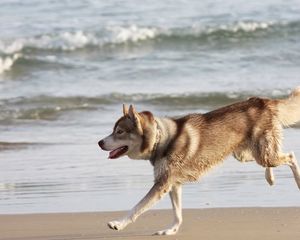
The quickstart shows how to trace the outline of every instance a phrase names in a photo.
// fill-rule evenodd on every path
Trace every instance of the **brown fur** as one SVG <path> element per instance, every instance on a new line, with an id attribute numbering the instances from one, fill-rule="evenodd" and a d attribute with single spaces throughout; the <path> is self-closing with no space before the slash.
<path id="1" fill-rule="evenodd" d="M 209 169 L 220 162 L 230 154 L 234 152 L 236 157 L 245 151 L 249 151 L 253 157 L 251 160 L 255 159 L 257 163 L 265 167 L 270 167 L 277 166 L 280 162 L 279 158 L 281 137 L 279 133 L 281 128 L 276 117 L 276 102 L 268 99 L 250 98 L 249 100 L 233 104 L 205 114 L 192 114 L 176 119 L 172 119 L 176 125 L 176 133 L 171 141 L 164 151 L 163 155 L 172 167 L 168 170 L 173 172 L 171 175 L 176 175 L 176 181 L 183 183 L 187 181 L 196 180 Z M 186 126 L 192 126 L 200 137 L 198 145 L 198 149 L 193 155 L 186 158 L 192 136 L 186 133 Z"/>

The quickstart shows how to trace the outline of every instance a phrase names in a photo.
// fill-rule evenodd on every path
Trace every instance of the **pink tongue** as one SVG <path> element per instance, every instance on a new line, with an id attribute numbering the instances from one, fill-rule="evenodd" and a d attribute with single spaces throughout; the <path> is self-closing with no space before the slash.
<path id="1" fill-rule="evenodd" d="M 119 157 L 123 154 L 127 152 L 128 148 L 127 146 L 123 146 L 123 147 L 118 148 L 114 150 L 109 153 L 109 158 L 111 159 L 115 159 Z"/>
<path id="2" fill-rule="evenodd" d="M 123 149 L 119 148 L 114 150 L 110 152 L 109 153 L 109 158 L 112 159 L 116 158 L 118 155 L 118 153 Z"/>

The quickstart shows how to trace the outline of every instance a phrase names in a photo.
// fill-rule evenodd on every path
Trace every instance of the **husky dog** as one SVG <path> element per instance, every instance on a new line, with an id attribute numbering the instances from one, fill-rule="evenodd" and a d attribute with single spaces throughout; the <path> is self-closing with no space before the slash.
<path id="1" fill-rule="evenodd" d="M 177 232 L 182 222 L 181 193 L 181 186 L 186 182 L 195 181 L 214 166 L 222 162 L 224 158 L 231 154 L 240 162 L 255 161 L 265 169 L 265 178 L 270 185 L 274 185 L 274 177 L 272 168 L 282 165 L 288 165 L 291 169 L 298 187 L 300 188 L 300 170 L 294 153 L 283 153 L 281 149 L 282 128 L 293 124 L 300 120 L 300 86 L 285 99 L 271 99 L 252 97 L 245 101 L 235 103 L 204 114 L 191 114 L 178 118 L 165 118 L 155 117 L 150 111 L 137 112 L 132 105 L 128 108 L 123 104 L 123 115 L 115 124 L 112 134 L 99 141 L 99 145 L 103 150 L 110 151 L 109 158 L 114 159 L 126 155 L 132 159 L 140 159 L 149 160 L 154 168 L 154 185 L 142 200 L 124 217 L 118 220 L 109 222 L 108 226 L 115 230 L 122 230 L 129 224 L 135 222 L 138 217 L 146 211 L 166 194 L 169 193 L 173 207 L 174 221 L 169 228 L 155 233 L 159 235 L 171 235 Z"/>

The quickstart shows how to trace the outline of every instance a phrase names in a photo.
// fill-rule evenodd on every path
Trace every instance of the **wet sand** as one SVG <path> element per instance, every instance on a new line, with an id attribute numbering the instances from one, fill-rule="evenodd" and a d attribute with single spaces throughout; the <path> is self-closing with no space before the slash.
<path id="1" fill-rule="evenodd" d="M 274 240 L 278 239 L 300 239 L 300 207 L 293 208 L 236 208 L 214 209 L 185 209 L 183 215 L 184 219 L 183 224 L 177 235 L 173 236 L 150 236 L 156 231 L 165 228 L 168 224 L 172 222 L 172 214 L 171 210 L 153 210 L 141 216 L 136 223 L 130 225 L 124 230 L 119 232 L 109 229 L 106 224 L 109 221 L 122 216 L 125 212 L 81 213 L 36 214 L 12 215 L 0 215 L 0 240 L 17 240 L 22 239 L 39 240 L 44 239 L 57 240 L 82 239 L 86 240 L 101 239 L 134 239 L 138 240 L 151 239 L 180 239 L 184 240 L 193 239 L 203 239 L 207 240 L 212 239 L 241 239 L 245 240 L 262 239 L 270 239 Z"/>

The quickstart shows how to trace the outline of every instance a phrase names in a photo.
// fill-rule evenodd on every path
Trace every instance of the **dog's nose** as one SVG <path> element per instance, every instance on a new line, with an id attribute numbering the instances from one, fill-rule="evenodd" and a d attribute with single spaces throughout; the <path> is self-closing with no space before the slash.
<path id="1" fill-rule="evenodd" d="M 104 146 L 104 141 L 102 140 L 101 139 L 98 143 L 99 146 L 102 150 Z"/>

